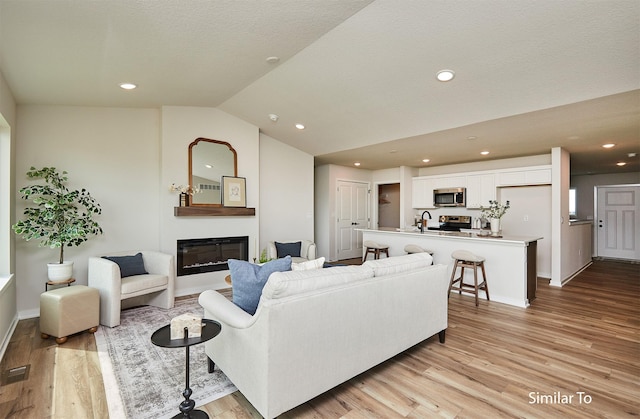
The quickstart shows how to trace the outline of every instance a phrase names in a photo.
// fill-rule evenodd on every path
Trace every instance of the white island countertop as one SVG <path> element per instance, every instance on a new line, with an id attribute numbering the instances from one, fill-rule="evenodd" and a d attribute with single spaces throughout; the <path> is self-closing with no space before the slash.
<path id="1" fill-rule="evenodd" d="M 407 229 L 358 229 L 363 234 L 363 241 L 370 240 L 389 246 L 389 256 L 405 255 L 404 247 L 409 244 L 418 245 L 433 254 L 434 264 L 444 264 L 449 266 L 449 276 L 453 267 L 452 253 L 456 250 L 466 250 L 484 258 L 490 297 L 492 302 L 499 302 L 520 307 L 527 307 L 535 297 L 537 273 L 537 241 L 543 237 L 531 236 L 512 236 L 494 237 L 486 234 L 488 230 L 466 230 L 459 232 L 429 230 L 423 231 Z M 465 282 L 474 282 L 468 271 L 465 276 Z M 480 297 L 484 299 L 484 292 L 480 291 Z"/>
<path id="2" fill-rule="evenodd" d="M 484 241 L 489 240 L 499 242 L 505 244 L 517 244 L 521 245 L 537 241 L 543 238 L 539 236 L 512 236 L 508 235 L 496 237 L 491 236 L 489 230 L 471 229 L 463 229 L 459 232 L 432 230 L 426 230 L 422 233 L 417 229 L 389 229 L 382 228 L 378 229 L 359 229 L 359 231 L 364 231 L 393 234 L 401 234 L 410 236 L 439 237 L 467 240 L 477 240 Z"/>

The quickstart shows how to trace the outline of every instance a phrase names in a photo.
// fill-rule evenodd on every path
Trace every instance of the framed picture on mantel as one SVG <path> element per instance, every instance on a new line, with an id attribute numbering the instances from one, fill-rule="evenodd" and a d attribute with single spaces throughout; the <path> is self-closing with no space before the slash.
<path id="1" fill-rule="evenodd" d="M 225 207 L 246 207 L 246 179 L 242 177 L 222 176 L 222 205 Z"/>

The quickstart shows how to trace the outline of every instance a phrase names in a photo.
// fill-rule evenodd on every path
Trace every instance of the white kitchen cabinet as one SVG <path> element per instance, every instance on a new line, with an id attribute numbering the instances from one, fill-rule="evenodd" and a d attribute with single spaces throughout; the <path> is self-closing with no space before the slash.
<path id="1" fill-rule="evenodd" d="M 453 176 L 449 176 L 439 177 L 434 179 L 434 189 L 457 188 L 466 188 L 466 176 L 462 175 L 455 175 Z"/>
<path id="2" fill-rule="evenodd" d="M 457 173 L 445 175 L 423 176 L 413 178 L 412 207 L 416 209 L 429 209 L 436 208 L 433 204 L 433 189 L 458 188 L 466 188 L 466 208 L 474 209 L 489 205 L 489 200 L 495 200 L 497 195 L 496 188 L 501 187 L 551 184 L 551 165 L 542 166 L 536 166 L 464 173 Z"/>
<path id="3" fill-rule="evenodd" d="M 521 186 L 532 185 L 551 184 L 551 167 L 538 167 L 536 168 L 530 168 L 519 170 L 511 170 L 499 171 L 497 174 L 497 187 L 512 186 Z"/>
<path id="4" fill-rule="evenodd" d="M 471 174 L 466 177 L 466 207 L 474 209 L 483 206 L 488 206 L 490 200 L 496 200 L 496 194 L 495 173 L 486 173 L 484 174 Z"/>
<path id="5" fill-rule="evenodd" d="M 412 183 L 412 208 L 419 209 L 434 208 L 433 201 L 433 185 L 434 183 L 432 179 L 424 178 L 413 178 Z"/>
<path id="6" fill-rule="evenodd" d="M 552 182 L 551 168 L 544 168 L 542 169 L 530 170 L 526 171 L 525 176 L 525 181 L 529 184 L 551 184 Z"/>

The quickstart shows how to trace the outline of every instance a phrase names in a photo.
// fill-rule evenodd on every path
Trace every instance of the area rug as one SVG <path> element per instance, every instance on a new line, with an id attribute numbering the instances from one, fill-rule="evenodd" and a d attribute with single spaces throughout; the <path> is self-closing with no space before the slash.
<path id="1" fill-rule="evenodd" d="M 146 418 L 151 419 L 170 418 L 179 413 L 179 405 L 184 399 L 182 393 L 185 388 L 185 348 L 164 348 L 156 346 L 151 342 L 150 338 L 154 331 L 170 323 L 172 318 L 181 314 L 190 313 L 201 315 L 203 310 L 197 301 L 197 296 L 176 300 L 174 309 L 166 310 L 149 306 L 140 307 L 124 310 L 121 315 L 121 325 L 114 328 L 101 326 L 95 334 L 97 348 L 101 366 L 109 410 L 110 418 Z M 208 373 L 204 344 L 199 344 L 190 347 L 190 387 L 193 392 L 191 397 L 198 407 L 236 391 L 235 387 L 221 371 L 216 369 L 215 373 Z"/>

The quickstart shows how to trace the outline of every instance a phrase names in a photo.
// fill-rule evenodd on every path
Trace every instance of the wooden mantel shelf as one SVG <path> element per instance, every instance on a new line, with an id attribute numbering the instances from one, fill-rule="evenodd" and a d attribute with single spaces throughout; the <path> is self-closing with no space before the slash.
<path id="1" fill-rule="evenodd" d="M 174 207 L 174 216 L 178 217 L 191 216 L 255 216 L 255 208 L 222 207 L 192 206 L 186 207 Z"/>

